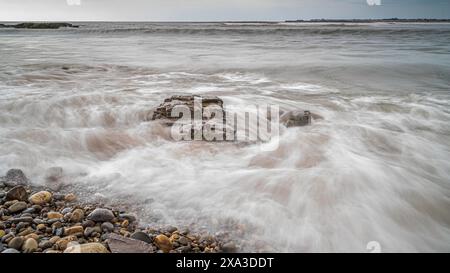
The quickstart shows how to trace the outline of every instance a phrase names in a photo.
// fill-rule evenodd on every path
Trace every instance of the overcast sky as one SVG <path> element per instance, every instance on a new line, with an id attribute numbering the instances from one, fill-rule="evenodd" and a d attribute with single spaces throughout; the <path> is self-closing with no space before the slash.
<path id="1" fill-rule="evenodd" d="M 0 0 L 0 21 L 48 20 L 71 21 L 91 20 L 114 21 L 213 21 L 236 20 L 279 20 L 296 19 L 331 18 L 339 19 L 350 18 L 450 18 L 450 0 Z M 367 1 L 376 3 L 381 1 L 381 5 L 368 5 Z"/>

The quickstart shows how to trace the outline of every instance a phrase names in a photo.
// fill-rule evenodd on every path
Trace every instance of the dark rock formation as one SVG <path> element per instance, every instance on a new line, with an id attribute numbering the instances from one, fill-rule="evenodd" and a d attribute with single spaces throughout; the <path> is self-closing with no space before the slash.
<path id="1" fill-rule="evenodd" d="M 181 126 L 186 135 L 190 134 L 190 138 L 183 140 L 195 140 L 218 141 L 227 140 L 234 141 L 237 131 L 235 123 L 231 120 L 227 120 L 227 114 L 225 110 L 223 100 L 218 97 L 212 96 L 178 95 L 166 99 L 148 116 L 147 120 L 159 121 L 165 126 L 170 127 L 177 124 Z M 313 119 L 320 119 L 321 117 L 308 111 L 291 110 L 293 111 L 280 112 L 279 117 L 280 124 L 289 127 L 296 127 L 310 125 Z M 212 135 L 219 136 L 214 139 L 210 135 L 205 137 L 205 126 L 211 126 L 206 129 L 214 129 Z M 268 112 L 267 120 L 272 120 Z M 229 118 L 233 119 L 234 115 L 230 114 Z M 191 117 L 182 116 L 187 115 Z"/>
<path id="2" fill-rule="evenodd" d="M 168 98 L 154 110 L 149 119 L 152 120 L 158 120 L 167 126 L 173 126 L 175 122 L 184 123 L 186 131 L 191 133 L 191 139 L 200 140 L 226 140 L 226 113 L 223 106 L 223 102 L 219 97 L 214 96 L 177 95 Z M 205 126 L 210 126 L 213 128 L 214 134 L 223 138 L 206 139 L 202 133 Z M 190 114 L 190 117 L 183 117 L 183 114 Z M 220 113 L 221 117 L 216 115 Z M 198 139 L 198 134 L 200 135 L 200 139 Z M 182 112 L 184 113 L 177 114 L 177 113 Z M 182 117 L 184 120 L 180 121 Z"/>
<path id="3" fill-rule="evenodd" d="M 280 117 L 280 123 L 284 125 L 289 128 L 290 127 L 294 127 L 310 125 L 311 124 L 312 116 L 310 112 L 308 111 L 290 111 L 283 113 Z"/>
<path id="4" fill-rule="evenodd" d="M 23 22 L 25 23 L 21 23 L 13 25 L 4 24 L 0 24 L 0 27 L 6 28 L 27 29 L 58 29 L 62 27 L 65 27 L 78 28 L 79 26 L 68 23 L 48 22 Z"/>
<path id="5" fill-rule="evenodd" d="M 12 187 L 19 185 L 25 185 L 29 183 L 29 182 L 22 170 L 18 169 L 11 169 L 7 172 L 6 176 L 1 178 L 2 182 L 7 186 Z"/>

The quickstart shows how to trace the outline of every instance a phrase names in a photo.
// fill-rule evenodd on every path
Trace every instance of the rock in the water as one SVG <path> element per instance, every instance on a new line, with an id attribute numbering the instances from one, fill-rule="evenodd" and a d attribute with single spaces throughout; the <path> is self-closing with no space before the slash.
<path id="1" fill-rule="evenodd" d="M 28 194 L 25 188 L 24 187 L 19 185 L 20 186 L 16 186 L 10 190 L 6 193 L 6 199 L 7 201 L 14 200 L 23 201 L 27 201 L 28 197 Z"/>
<path id="2" fill-rule="evenodd" d="M 152 240 L 149 235 L 144 232 L 140 231 L 135 231 L 131 236 L 131 238 L 142 241 L 148 243 L 152 243 Z"/>
<path id="3" fill-rule="evenodd" d="M 38 248 L 38 244 L 36 240 L 33 238 L 28 238 L 24 243 L 22 247 L 22 251 L 25 253 L 31 253 L 35 252 Z"/>
<path id="4" fill-rule="evenodd" d="M 22 201 L 18 202 L 17 202 L 12 205 L 8 208 L 11 213 L 15 213 L 25 210 L 27 207 L 27 203 Z"/>
<path id="5" fill-rule="evenodd" d="M 124 214 L 120 214 L 119 217 L 122 220 L 128 220 L 131 224 L 131 222 L 135 222 L 137 218 L 138 217 L 134 214 L 128 213 L 122 213 Z"/>
<path id="6" fill-rule="evenodd" d="M 7 173 L 5 179 L 4 184 L 8 186 L 25 185 L 28 183 L 28 180 L 22 170 L 18 169 L 10 169 Z"/>
<path id="7" fill-rule="evenodd" d="M 79 26 L 68 23 L 50 22 L 24 22 L 26 23 L 12 24 L 0 24 L 0 27 L 8 28 L 27 29 L 58 29 L 62 27 L 65 27 L 78 28 Z"/>
<path id="8" fill-rule="evenodd" d="M 280 123 L 283 124 L 287 127 L 293 127 L 311 125 L 312 115 L 309 111 L 302 111 L 304 112 L 298 111 L 288 111 L 280 116 Z"/>
<path id="9" fill-rule="evenodd" d="M 88 244 L 74 245 L 70 246 L 65 249 L 64 253 L 109 253 L 109 252 L 105 246 L 100 243 L 86 243 Z"/>
<path id="10" fill-rule="evenodd" d="M 235 244 L 231 242 L 227 243 L 222 246 L 222 251 L 226 253 L 235 253 L 237 250 L 237 248 Z"/>
<path id="11" fill-rule="evenodd" d="M 50 192 L 46 191 L 42 191 L 32 195 L 29 199 L 29 202 L 33 204 L 39 205 L 43 205 L 50 202 L 52 199 L 52 195 Z"/>
<path id="12" fill-rule="evenodd" d="M 163 234 L 159 234 L 161 235 L 156 236 L 154 240 L 156 244 L 162 251 L 166 253 L 170 252 L 173 248 L 172 243 L 171 243 L 169 238 Z"/>
<path id="13" fill-rule="evenodd" d="M 47 187 L 54 191 L 57 191 L 61 189 L 63 181 L 62 182 L 63 174 L 63 169 L 60 167 L 54 167 L 47 169 L 47 170 L 44 176 L 44 179 Z"/>
<path id="14" fill-rule="evenodd" d="M 108 236 L 108 238 L 107 243 L 112 253 L 153 253 L 154 251 L 153 247 L 149 244 L 140 240 L 133 239 L 127 238 L 113 233 Z"/>
<path id="15" fill-rule="evenodd" d="M 176 113 L 179 111 L 190 113 L 190 121 L 187 117 L 183 117 L 183 121 L 182 132 L 179 137 L 184 139 L 195 140 L 220 141 L 227 140 L 226 134 L 234 134 L 234 130 L 226 125 L 226 113 L 223 106 L 223 100 L 215 96 L 178 95 L 168 98 L 153 111 L 149 120 L 157 120 L 167 126 L 173 126 L 176 122 L 180 122 L 181 117 Z M 206 126 L 214 127 L 214 130 L 208 135 L 204 135 Z M 198 116 L 198 120 L 193 119 Z"/>
<path id="16" fill-rule="evenodd" d="M 97 222 L 108 222 L 113 220 L 115 216 L 111 210 L 102 208 L 97 208 L 88 215 L 88 220 L 91 220 Z"/>
<path id="17" fill-rule="evenodd" d="M 11 248 L 18 250 L 20 250 L 24 242 L 24 239 L 21 237 L 15 237 L 8 243 L 8 247 Z"/>

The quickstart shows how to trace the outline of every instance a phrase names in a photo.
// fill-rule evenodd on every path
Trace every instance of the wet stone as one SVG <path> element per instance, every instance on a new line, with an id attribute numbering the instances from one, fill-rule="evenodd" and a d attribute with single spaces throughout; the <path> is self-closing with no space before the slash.
<path id="1" fill-rule="evenodd" d="M 11 169 L 6 173 L 4 184 L 7 186 L 26 185 L 28 182 L 28 180 L 22 170 L 18 169 Z"/>
<path id="2" fill-rule="evenodd" d="M 9 207 L 9 211 L 12 213 L 17 213 L 26 209 L 27 207 L 27 203 L 22 201 L 15 203 Z"/>
<path id="3" fill-rule="evenodd" d="M 152 243 L 152 240 L 149 235 L 141 231 L 136 231 L 138 232 L 134 232 L 131 236 L 131 238 L 142 241 L 148 243 Z"/>
<path id="4" fill-rule="evenodd" d="M 16 186 L 10 190 L 6 193 L 6 200 L 9 201 L 14 200 L 23 201 L 27 201 L 28 197 L 28 194 L 26 190 L 23 186 Z"/>
<path id="5" fill-rule="evenodd" d="M 24 239 L 21 237 L 15 237 L 8 243 L 8 247 L 11 248 L 18 250 L 20 250 L 24 242 Z"/>
<path id="6" fill-rule="evenodd" d="M 8 248 L 1 252 L 3 254 L 14 254 L 21 253 L 17 250 L 12 248 Z"/>
<path id="7" fill-rule="evenodd" d="M 114 229 L 114 225 L 112 223 L 108 222 L 103 222 L 105 223 L 102 223 L 101 227 L 103 231 L 110 232 L 112 232 Z"/>
<path id="8" fill-rule="evenodd" d="M 97 222 L 108 222 L 114 219 L 114 215 L 111 210 L 100 208 L 98 208 L 96 209 L 88 215 L 88 220 L 91 220 Z"/>

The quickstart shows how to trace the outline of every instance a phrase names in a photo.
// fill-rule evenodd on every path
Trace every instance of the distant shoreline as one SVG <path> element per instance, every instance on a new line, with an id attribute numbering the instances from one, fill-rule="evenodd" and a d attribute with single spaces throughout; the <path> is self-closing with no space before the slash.
<path id="1" fill-rule="evenodd" d="M 303 23 L 301 22 L 308 23 L 382 23 L 380 22 L 389 23 L 450 23 L 450 19 L 404 19 L 393 18 L 389 19 L 335 19 L 337 20 L 329 19 L 323 19 L 301 20 L 287 20 L 284 22 L 291 23 Z"/>
<path id="2" fill-rule="evenodd" d="M 231 20 L 227 21 L 104 21 L 100 20 L 96 21 L 74 21 L 68 20 L 64 21 L 46 20 L 36 20 L 14 21 L 0 21 L 0 23 L 59 23 L 63 22 L 78 23 L 236 23 L 236 24 L 240 23 L 244 24 L 249 23 L 257 24 L 258 23 L 266 24 L 289 23 L 450 23 L 450 19 L 432 19 L 426 18 L 408 19 L 390 18 L 388 19 L 313 19 L 303 20 L 305 19 L 285 20 L 276 21 L 270 20 L 265 21 L 263 20 L 254 20 L 244 21 L 240 20 L 236 21 Z"/>

